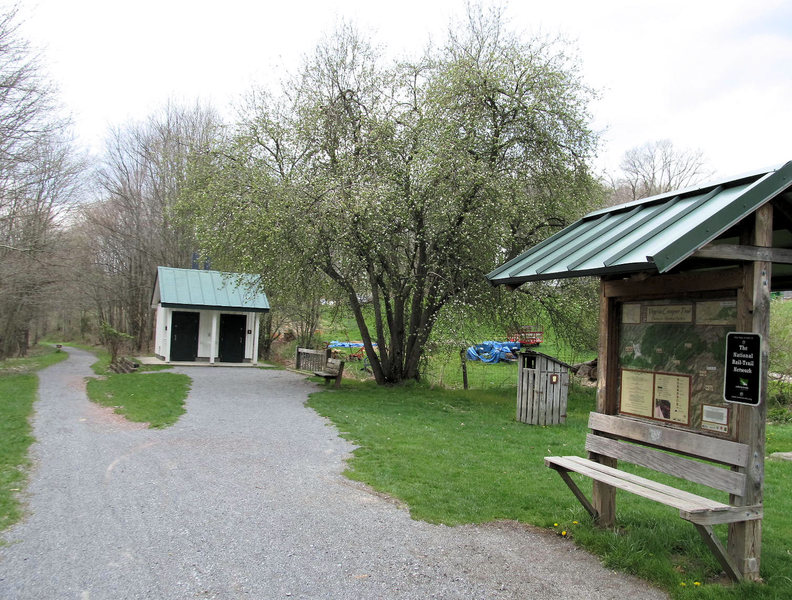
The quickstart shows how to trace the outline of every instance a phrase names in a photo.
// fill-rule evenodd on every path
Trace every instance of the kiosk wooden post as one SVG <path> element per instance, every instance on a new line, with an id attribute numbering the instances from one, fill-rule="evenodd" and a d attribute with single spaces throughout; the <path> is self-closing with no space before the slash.
<path id="1" fill-rule="evenodd" d="M 743 265 L 743 283 L 738 295 L 738 330 L 760 334 L 762 338 L 761 359 L 762 383 L 759 406 L 734 405 L 737 427 L 736 440 L 750 446 L 752 450 L 748 467 L 742 470 L 748 478 L 747 493 L 742 497 L 731 497 L 730 502 L 740 505 L 763 504 L 763 496 L 765 441 L 765 426 L 767 414 L 767 391 L 769 352 L 769 327 L 771 263 L 767 261 L 755 261 Z M 754 580 L 760 579 L 759 570 L 760 564 L 762 519 L 729 524 L 728 553 L 737 563 L 744 577 Z M 756 211 L 752 231 L 747 228 L 742 237 L 755 247 L 772 247 L 772 228 L 773 206 L 767 203 Z"/>
<path id="2" fill-rule="evenodd" d="M 608 296 L 606 282 L 603 278 L 600 284 L 600 328 L 598 346 L 597 412 L 610 415 L 617 414 L 618 410 L 618 400 L 615 387 L 611 387 L 607 382 L 618 381 L 618 324 L 615 299 Z M 616 488 L 594 480 L 592 494 L 592 503 L 598 515 L 597 522 L 600 526 L 609 527 L 615 525 L 615 504 Z M 593 455 L 589 452 L 589 458 L 611 467 L 615 467 L 617 461 L 609 457 Z"/>

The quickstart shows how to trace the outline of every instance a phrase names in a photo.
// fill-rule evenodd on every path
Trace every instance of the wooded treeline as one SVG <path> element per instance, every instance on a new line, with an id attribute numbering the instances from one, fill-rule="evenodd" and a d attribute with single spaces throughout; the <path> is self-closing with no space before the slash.
<path id="1" fill-rule="evenodd" d="M 565 42 L 542 37 L 526 39 L 509 29 L 502 13 L 470 7 L 466 22 L 453 24 L 445 42 L 416 57 L 386 58 L 364 35 L 346 24 L 328 36 L 279 89 L 255 89 L 238 109 L 236 122 L 225 123 L 211 107 L 169 105 L 143 122 L 121 125 L 109 134 L 104 155 L 89 163 L 68 140 L 68 121 L 56 118 L 53 96 L 28 48 L 15 32 L 13 11 L 2 22 L 0 76 L 13 78 L 0 102 L 0 309 L 0 357 L 25 352 L 31 337 L 58 327 L 58 335 L 95 335 L 101 322 L 133 336 L 135 349 L 146 350 L 151 336 L 151 292 L 157 265 L 189 267 L 194 253 L 217 269 L 259 273 L 274 310 L 262 327 L 265 348 L 282 322 L 288 322 L 305 346 L 312 344 L 322 305 L 343 303 L 356 319 L 378 383 L 418 379 L 427 347 L 468 343 L 472 324 L 486 322 L 505 330 L 542 314 L 576 347 L 593 347 L 596 340 L 596 294 L 586 281 L 537 284 L 516 295 L 490 288 L 484 274 L 604 202 L 614 193 L 652 193 L 667 180 L 643 156 L 674 148 L 647 146 L 626 157 L 634 167 L 608 186 L 590 168 L 599 140 L 590 125 L 589 104 L 595 95 L 581 79 L 578 63 Z M 695 177 L 702 161 L 691 160 L 679 177 Z M 14 73 L 37 84 L 13 84 Z"/>
<path id="2" fill-rule="evenodd" d="M 89 160 L 71 140 L 71 124 L 58 104 L 56 92 L 48 82 L 36 53 L 19 34 L 15 8 L 0 16 L 0 358 L 24 354 L 37 337 L 56 327 L 61 337 L 98 335 L 100 322 L 133 335 L 137 350 L 148 347 L 151 325 L 150 301 L 155 270 L 158 265 L 188 266 L 195 244 L 189 226 L 174 221 L 171 215 L 188 176 L 190 155 L 207 153 L 217 139 L 221 121 L 211 109 L 199 105 L 189 108 L 168 106 L 145 122 L 121 126 L 108 136 L 106 153 L 97 160 Z"/>
<path id="3" fill-rule="evenodd" d="M 73 202 L 82 166 L 68 139 L 66 122 L 57 115 L 54 92 L 41 74 L 36 58 L 25 41 L 17 34 L 16 11 L 12 11 L 0 16 L 0 358 L 13 354 L 25 355 L 31 342 L 31 324 L 57 304 L 57 290 L 64 264 L 63 225 Z"/>
<path id="4" fill-rule="evenodd" d="M 94 180 L 99 188 L 99 199 L 81 206 L 81 221 L 78 230 L 90 249 L 85 266 L 86 284 L 98 320 L 133 336 L 136 350 L 146 349 L 150 339 L 152 323 L 151 296 L 157 266 L 189 267 L 196 243 L 189 227 L 173 218 L 173 212 L 187 182 L 190 157 L 207 153 L 215 142 L 220 128 L 220 120 L 211 109 L 198 105 L 186 109 L 170 105 L 144 123 L 128 125 L 111 133 L 105 155 L 95 173 Z"/>

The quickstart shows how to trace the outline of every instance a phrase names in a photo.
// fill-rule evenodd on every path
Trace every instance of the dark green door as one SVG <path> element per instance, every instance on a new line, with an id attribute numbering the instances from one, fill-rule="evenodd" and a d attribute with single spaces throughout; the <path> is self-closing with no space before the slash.
<path id="1" fill-rule="evenodd" d="M 238 363 L 243 362 L 246 330 L 246 315 L 221 314 L 219 327 L 220 331 L 219 336 L 219 358 L 220 362 L 233 362 Z"/>
<path id="2" fill-rule="evenodd" d="M 196 312 L 191 312 L 173 311 L 171 321 L 171 339 L 170 360 L 175 361 L 195 361 L 198 353 L 199 323 L 200 314 Z"/>

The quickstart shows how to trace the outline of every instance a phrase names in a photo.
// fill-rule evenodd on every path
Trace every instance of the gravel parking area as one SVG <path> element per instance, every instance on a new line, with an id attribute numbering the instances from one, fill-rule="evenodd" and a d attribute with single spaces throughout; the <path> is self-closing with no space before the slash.
<path id="1" fill-rule="evenodd" d="M 394 502 L 342 477 L 344 459 L 354 447 L 339 437 L 331 424 L 303 405 L 314 385 L 298 374 L 272 369 L 182 368 L 193 380 L 186 413 L 173 428 L 149 431 L 87 401 L 83 385 L 94 357 L 80 350 L 69 349 L 70 359 L 40 372 L 41 385 L 34 426 L 33 464 L 27 494 L 29 517 L 3 534 L 6 545 L 0 547 L 0 598 L 97 600 L 214 598 L 443 599 L 601 599 L 608 598 L 659 599 L 667 596 L 638 580 L 609 571 L 570 541 L 511 522 L 450 528 L 415 521 Z"/>

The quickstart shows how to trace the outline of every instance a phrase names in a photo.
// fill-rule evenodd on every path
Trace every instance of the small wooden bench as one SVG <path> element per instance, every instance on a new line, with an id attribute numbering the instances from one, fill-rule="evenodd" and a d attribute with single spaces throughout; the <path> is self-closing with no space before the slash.
<path id="1" fill-rule="evenodd" d="M 680 517 L 692 523 L 729 576 L 736 581 L 742 580 L 742 574 L 712 529 L 712 525 L 762 519 L 762 505 L 740 506 L 739 498 L 746 494 L 746 474 L 731 469 L 739 468 L 744 469 L 748 464 L 750 449 L 748 445 L 626 418 L 591 412 L 589 420 L 591 432 L 587 436 L 585 447 L 589 454 L 589 459 L 576 456 L 545 457 L 545 465 L 557 471 L 576 497 L 597 522 L 598 512 L 568 473 L 573 472 L 589 477 L 596 482 L 632 493 L 678 509 Z M 614 465 L 616 459 L 705 485 L 729 494 L 738 500 L 732 504 L 726 504 L 602 464 L 607 461 Z"/>
<path id="2" fill-rule="evenodd" d="M 333 379 L 335 380 L 335 387 L 339 387 L 342 377 L 345 361 L 338 359 L 328 358 L 324 369 L 312 372 L 314 375 L 325 379 L 326 384 Z"/>
<path id="3" fill-rule="evenodd" d="M 128 374 L 138 369 L 139 364 L 125 357 L 119 357 L 108 366 L 108 370 L 114 373 L 121 374 Z"/>
<path id="4" fill-rule="evenodd" d="M 295 360 L 295 369 L 307 371 L 322 370 L 330 356 L 330 351 L 326 349 L 324 350 L 318 350 L 298 347 L 296 351 Z"/>

